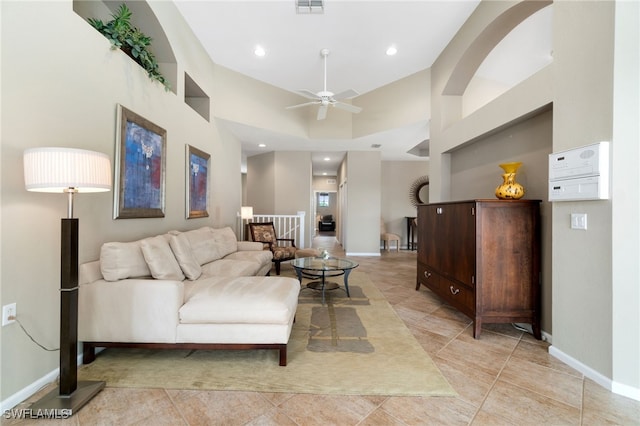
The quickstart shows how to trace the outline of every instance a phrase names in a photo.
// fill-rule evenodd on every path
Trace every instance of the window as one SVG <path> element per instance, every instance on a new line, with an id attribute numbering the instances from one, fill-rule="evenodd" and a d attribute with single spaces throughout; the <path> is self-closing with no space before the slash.
<path id="1" fill-rule="evenodd" d="M 319 193 L 318 196 L 318 207 L 329 207 L 329 194 L 327 193 Z"/>

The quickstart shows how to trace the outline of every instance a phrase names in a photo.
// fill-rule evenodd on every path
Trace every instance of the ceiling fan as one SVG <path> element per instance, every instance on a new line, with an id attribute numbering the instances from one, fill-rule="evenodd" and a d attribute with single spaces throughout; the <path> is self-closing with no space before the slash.
<path id="1" fill-rule="evenodd" d="M 305 97 L 314 100 L 312 101 L 286 107 L 288 109 L 298 108 L 310 105 L 320 105 L 317 116 L 317 120 L 322 120 L 326 118 L 328 107 L 331 106 L 335 107 L 354 113 L 358 113 L 362 111 L 363 108 L 339 101 L 342 99 L 348 99 L 357 96 L 359 93 L 352 89 L 347 90 L 336 94 L 327 90 L 327 57 L 329 53 L 329 49 L 322 49 L 320 52 L 324 60 L 324 90 L 316 93 L 306 89 L 298 90 L 298 93 Z"/>

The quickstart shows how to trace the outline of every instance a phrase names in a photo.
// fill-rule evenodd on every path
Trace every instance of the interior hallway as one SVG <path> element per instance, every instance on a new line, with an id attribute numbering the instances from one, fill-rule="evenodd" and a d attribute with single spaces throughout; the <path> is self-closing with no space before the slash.
<path id="1" fill-rule="evenodd" d="M 640 425 L 640 403 L 611 393 L 546 353 L 548 344 L 541 342 L 509 325 L 485 325 L 479 340 L 473 340 L 470 320 L 442 303 L 427 289 L 415 290 L 416 252 L 406 251 L 382 253 L 381 257 L 358 257 L 352 259 L 360 264 L 358 271 L 367 273 L 458 393 L 458 397 L 426 397 L 339 396 L 221 391 L 188 391 L 183 390 L 106 388 L 75 416 L 65 421 L 58 420 L 51 423 L 75 425 L 161 425 L 357 425 L 544 425 Z M 344 256 L 344 252 L 332 236 L 314 238 L 313 246 L 327 248 L 333 256 Z M 35 420 L 19 422 L 3 420 L 2 424 L 42 424 Z M 283 263 L 283 274 L 292 267 Z"/>

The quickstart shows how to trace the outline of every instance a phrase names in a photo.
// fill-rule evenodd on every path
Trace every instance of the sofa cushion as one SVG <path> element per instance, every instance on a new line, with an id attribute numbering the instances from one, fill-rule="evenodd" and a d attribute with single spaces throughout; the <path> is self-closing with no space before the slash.
<path id="1" fill-rule="evenodd" d="M 211 228 L 211 231 L 213 235 L 213 240 L 218 252 L 220 259 L 238 250 L 237 238 L 233 230 L 229 227 L 225 227 L 217 229 Z"/>
<path id="2" fill-rule="evenodd" d="M 180 324 L 205 324 L 288 324 L 295 313 L 297 307 L 300 284 L 296 279 L 284 277 L 240 277 L 231 279 L 218 277 L 212 277 L 188 283 L 185 287 L 185 304 L 179 309 Z"/>
<path id="3" fill-rule="evenodd" d="M 203 227 L 195 230 L 187 231 L 183 233 L 187 238 L 191 247 L 192 253 L 199 265 L 202 265 L 221 258 L 212 239 L 212 231 L 210 227 Z"/>
<path id="4" fill-rule="evenodd" d="M 100 253 L 100 266 L 102 275 L 106 281 L 117 281 L 122 279 L 140 277 L 147 277 L 151 275 L 148 265 L 144 258 L 139 241 L 132 242 L 109 242 L 102 245 Z"/>
<path id="5" fill-rule="evenodd" d="M 153 237 L 147 238 L 140 241 L 142 252 L 153 278 L 158 279 L 176 280 L 181 281 L 186 279 L 171 248 L 168 241 L 171 236 L 167 235 L 161 235 Z"/>
<path id="6" fill-rule="evenodd" d="M 232 260 L 243 260 L 247 261 L 256 262 L 259 264 L 270 264 L 272 260 L 273 256 L 272 251 L 261 250 L 259 251 L 240 251 L 229 254 L 223 259 Z"/>
<path id="7" fill-rule="evenodd" d="M 216 260 L 220 259 L 229 254 L 237 251 L 237 238 L 233 230 L 229 227 L 214 229 L 210 227 L 203 227 L 199 229 L 182 233 L 187 237 L 190 244 L 192 253 L 199 265 L 203 265 Z"/>
<path id="8" fill-rule="evenodd" d="M 249 261 L 225 259 L 220 259 L 201 266 L 202 270 L 202 274 L 201 278 L 214 276 L 225 277 L 253 276 L 257 274 L 261 267 L 260 263 Z"/>
<path id="9" fill-rule="evenodd" d="M 264 250 L 264 246 L 263 244 L 259 242 L 247 241 L 237 241 L 237 247 L 238 251 L 260 251 Z"/>
<path id="10" fill-rule="evenodd" d="M 193 280 L 197 279 L 201 276 L 202 272 L 200 264 L 193 254 L 189 240 L 184 233 L 173 233 L 170 238 L 169 243 L 172 250 L 184 274 L 188 279 Z"/>

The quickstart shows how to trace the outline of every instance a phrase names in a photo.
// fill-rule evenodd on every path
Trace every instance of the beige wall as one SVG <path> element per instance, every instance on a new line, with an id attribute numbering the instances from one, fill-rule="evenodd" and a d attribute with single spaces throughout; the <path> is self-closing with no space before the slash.
<path id="1" fill-rule="evenodd" d="M 247 205 L 254 206 L 254 214 L 294 215 L 301 211 L 305 212 L 305 246 L 310 246 L 314 230 L 313 205 L 313 195 L 311 187 L 311 156 L 309 152 L 272 152 L 248 157 L 247 162 Z"/>
<path id="2" fill-rule="evenodd" d="M 276 160 L 275 167 L 276 171 L 275 182 L 275 214 L 293 215 L 301 211 L 305 211 L 305 247 L 310 247 L 314 230 L 313 204 L 312 179 L 312 171 L 311 156 L 310 152 L 276 152 L 275 159 Z"/>
<path id="3" fill-rule="evenodd" d="M 338 190 L 338 185 L 337 176 L 313 176 L 312 181 L 313 191 L 327 191 L 334 192 Z"/>
<path id="4" fill-rule="evenodd" d="M 346 182 L 347 186 L 347 214 L 342 216 L 348 231 L 348 236 L 345 248 L 347 255 L 379 255 L 379 239 L 381 199 L 381 160 L 379 151 L 357 152 L 347 152 Z"/>
<path id="5" fill-rule="evenodd" d="M 415 217 L 417 214 L 416 207 L 413 206 L 410 199 L 410 189 L 415 181 L 421 177 L 429 175 L 429 161 L 427 160 L 409 162 L 403 161 L 382 161 L 381 172 L 381 216 L 385 222 L 387 231 L 401 236 L 401 245 L 406 247 L 408 235 L 405 217 Z"/>
<path id="6" fill-rule="evenodd" d="M 553 287 L 554 347 L 608 377 L 612 376 L 612 237 L 611 233 L 613 200 L 603 201 L 553 203 L 553 264 Z M 559 151 L 596 142 L 612 140 L 613 98 L 613 42 L 614 2 L 581 2 L 575 5 L 560 2 L 554 5 L 554 34 L 561 30 L 562 36 L 554 37 L 554 150 Z M 586 232 L 578 232 L 569 228 L 570 213 L 587 213 L 589 227 Z M 618 141 L 613 141 L 613 150 L 618 150 Z M 589 332 L 585 333 L 583 327 L 588 324 Z M 589 60 L 596 55 L 597 61 Z"/>
<path id="7" fill-rule="evenodd" d="M 353 116 L 353 137 L 360 137 L 422 121 L 426 121 L 431 115 L 429 99 L 430 99 L 430 70 L 427 69 L 414 74 L 357 97 L 354 103 L 364 108 L 362 112 Z"/>
<path id="8" fill-rule="evenodd" d="M 247 196 L 246 205 L 253 206 L 254 214 L 274 214 L 276 208 L 275 203 L 275 193 L 276 189 L 275 184 L 276 180 L 275 159 L 275 152 L 271 152 L 253 156 L 247 158 L 247 175 L 246 179 L 247 191 Z"/>
<path id="9" fill-rule="evenodd" d="M 295 214 L 299 211 L 305 211 L 308 218 L 311 214 L 311 207 L 313 200 L 311 186 L 312 188 L 311 156 L 310 152 L 287 152 L 275 152 L 275 169 L 276 173 L 275 178 L 275 214 Z"/>
<path id="10" fill-rule="evenodd" d="M 614 391 L 629 395 L 635 390 L 636 399 L 640 399 L 638 395 L 640 386 L 640 295 L 640 265 L 638 261 L 640 250 L 640 193 L 637 189 L 640 185 L 640 170 L 637 166 L 640 162 L 640 98 L 640 49 L 638 45 L 640 38 L 640 2 L 617 2 L 615 14 L 616 26 L 615 34 L 614 61 L 613 140 L 617 144 L 612 154 L 612 181 L 623 183 L 613 186 L 612 199 L 616 200 L 612 208 L 612 261 L 613 277 L 612 308 L 613 316 L 612 323 L 613 367 Z"/>

